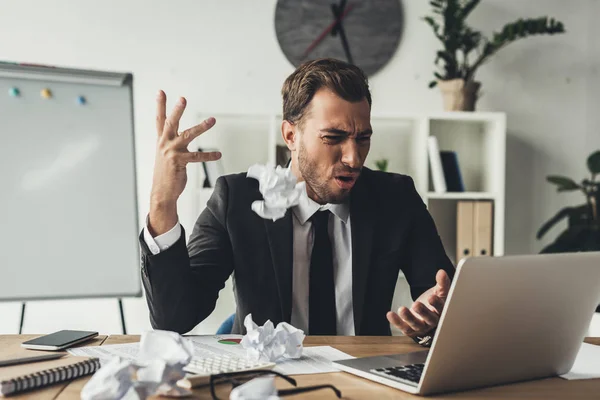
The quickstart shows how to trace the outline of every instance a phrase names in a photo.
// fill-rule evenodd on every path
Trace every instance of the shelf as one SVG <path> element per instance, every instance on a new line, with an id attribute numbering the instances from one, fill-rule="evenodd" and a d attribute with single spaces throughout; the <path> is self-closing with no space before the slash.
<path id="1" fill-rule="evenodd" d="M 506 114 L 494 112 L 438 112 L 434 113 L 371 115 L 371 125 L 374 133 L 366 166 L 373 169 L 377 160 L 388 159 L 388 171 L 412 176 L 417 191 L 421 196 L 432 216 L 448 255 L 452 258 L 456 252 L 456 221 L 457 205 L 462 201 L 494 201 L 493 239 L 494 255 L 502 255 L 504 242 L 506 124 Z M 222 165 L 224 174 L 244 172 L 253 164 L 275 164 L 277 157 L 277 145 L 285 145 L 281 136 L 281 125 L 282 117 L 280 113 L 260 114 L 212 114 L 218 121 L 209 135 L 201 135 L 193 146 L 218 149 L 223 152 Z M 456 152 L 465 192 L 435 193 L 431 176 L 428 149 L 428 139 L 432 136 L 437 139 L 440 150 Z M 194 206 L 189 219 L 192 225 L 205 207 L 213 192 L 213 188 L 201 188 L 204 181 L 204 172 L 200 162 L 196 168 L 189 168 L 189 180 L 195 182 L 195 189 L 189 193 Z M 211 114 L 202 113 L 197 119 L 202 120 Z"/>
<path id="2" fill-rule="evenodd" d="M 495 200 L 496 194 L 489 192 L 451 192 L 443 193 L 427 192 L 427 198 L 430 199 L 442 200 L 447 199 L 451 200 L 472 199 L 477 200 L 484 199 Z"/>

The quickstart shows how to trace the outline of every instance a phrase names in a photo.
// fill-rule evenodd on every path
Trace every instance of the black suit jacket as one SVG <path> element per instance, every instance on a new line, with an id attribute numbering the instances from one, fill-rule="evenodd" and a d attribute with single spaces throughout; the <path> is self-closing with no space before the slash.
<path id="1" fill-rule="evenodd" d="M 255 322 L 261 326 L 268 318 L 275 324 L 282 321 L 290 322 L 292 306 L 293 232 L 292 211 L 288 210 L 284 218 L 276 221 L 262 219 L 251 210 L 252 201 L 262 199 L 256 179 L 247 178 L 245 173 L 220 177 L 206 208 L 199 217 L 186 248 L 185 231 L 175 245 L 156 255 L 152 255 L 140 234 L 142 257 L 142 275 L 153 328 L 186 333 L 212 313 L 219 293 L 229 276 L 233 273 L 237 310 L 232 333 L 246 333 L 242 322 L 247 314 L 251 312 Z M 390 335 L 390 327 L 385 315 L 390 309 L 399 271 L 403 271 L 409 283 L 413 300 L 434 285 L 436 272 L 444 268 L 452 278 L 455 269 L 446 255 L 433 221 L 409 176 L 379 172 L 364 168 L 351 193 L 350 210 L 352 241 L 352 289 L 356 335 Z"/>

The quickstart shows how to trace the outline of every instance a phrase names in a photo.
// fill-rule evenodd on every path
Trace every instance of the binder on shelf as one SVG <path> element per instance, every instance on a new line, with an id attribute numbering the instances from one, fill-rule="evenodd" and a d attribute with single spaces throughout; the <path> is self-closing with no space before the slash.
<path id="1" fill-rule="evenodd" d="M 457 217 L 456 248 L 456 265 L 463 257 L 468 257 L 473 255 L 474 234 L 473 230 L 474 224 L 474 201 L 457 201 Z"/>
<path id="2" fill-rule="evenodd" d="M 440 151 L 440 155 L 443 172 L 445 179 L 446 187 L 448 192 L 464 192 L 465 189 L 458 161 L 458 157 L 456 151 Z"/>
<path id="3" fill-rule="evenodd" d="M 457 202 L 456 259 L 457 264 L 462 258 L 470 256 L 489 256 L 493 255 L 493 201 L 487 200 L 479 201 L 466 200 Z"/>
<path id="4" fill-rule="evenodd" d="M 485 255 L 492 255 L 493 253 L 492 241 L 493 235 L 493 201 L 477 201 L 474 205 L 474 242 L 473 246 L 474 250 L 474 255 L 480 256 Z"/>
<path id="5" fill-rule="evenodd" d="M 431 175 L 433 183 L 433 189 L 435 193 L 445 193 L 447 189 L 444 175 L 437 137 L 433 136 L 428 136 L 428 152 Z"/>

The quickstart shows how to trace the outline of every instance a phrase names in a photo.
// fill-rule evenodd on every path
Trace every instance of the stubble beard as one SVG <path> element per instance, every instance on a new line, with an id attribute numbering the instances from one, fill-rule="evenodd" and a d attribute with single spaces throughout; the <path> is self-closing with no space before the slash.
<path id="1" fill-rule="evenodd" d="M 319 178 L 316 163 L 310 159 L 301 139 L 299 142 L 298 157 L 298 164 L 299 170 L 309 190 L 313 192 L 318 198 L 318 202 L 323 204 L 327 203 L 334 204 L 344 203 L 348 198 L 350 194 L 350 191 L 342 191 L 338 194 L 332 192 L 328 185 L 328 180 L 321 182 Z"/>

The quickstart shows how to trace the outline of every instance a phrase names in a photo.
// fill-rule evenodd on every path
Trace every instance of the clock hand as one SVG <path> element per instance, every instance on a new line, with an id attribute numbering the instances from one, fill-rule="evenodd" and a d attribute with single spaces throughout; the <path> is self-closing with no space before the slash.
<path id="1" fill-rule="evenodd" d="M 337 10 L 343 10 L 346 6 L 346 0 L 340 0 L 340 4 L 337 6 L 333 3 L 331 4 L 331 8 L 334 15 L 334 19 L 336 20 L 336 24 L 332 30 L 330 35 L 335 36 L 339 31 L 340 26 L 341 28 L 341 23 L 339 19 L 339 14 L 341 13 Z"/>
<path id="2" fill-rule="evenodd" d="M 339 22 L 335 20 L 317 37 L 305 51 L 302 56 L 303 59 L 307 57 L 309 53 L 313 50 L 336 25 Z M 346 8 L 340 17 L 339 21 L 344 19 L 352 9 L 355 5 L 351 4 L 346 7 Z"/>
<path id="3" fill-rule="evenodd" d="M 346 0 L 341 0 L 339 7 L 334 4 L 330 5 L 337 22 L 335 27 L 332 31 L 332 35 L 339 33 L 342 44 L 347 60 L 350 64 L 354 64 L 353 61 L 349 46 L 341 20 L 340 16 L 341 12 L 345 4 Z"/>

